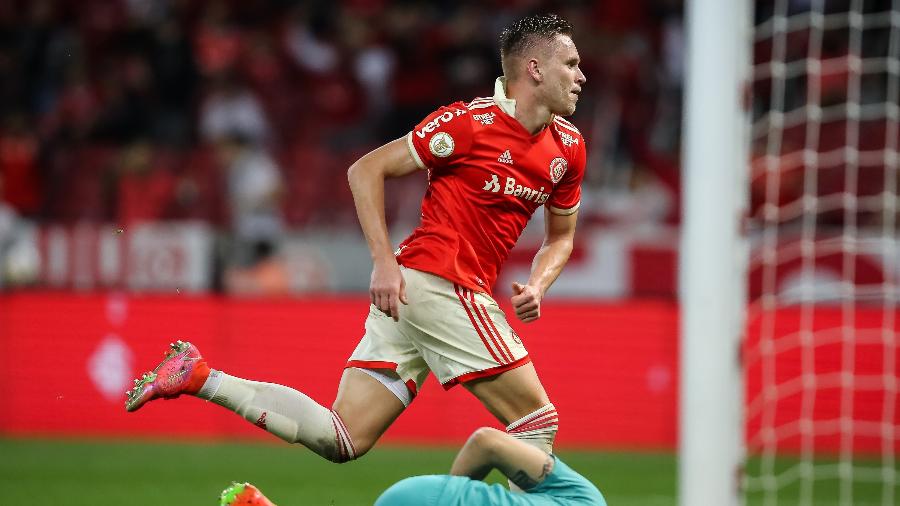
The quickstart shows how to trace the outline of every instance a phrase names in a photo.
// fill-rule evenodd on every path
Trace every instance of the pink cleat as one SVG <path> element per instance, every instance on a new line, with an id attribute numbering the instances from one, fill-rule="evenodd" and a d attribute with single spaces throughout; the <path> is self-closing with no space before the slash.
<path id="1" fill-rule="evenodd" d="M 171 349 L 165 354 L 165 359 L 152 371 L 146 373 L 140 378 L 134 380 L 134 387 L 126 393 L 127 397 L 125 407 L 128 412 L 135 411 L 151 400 L 159 398 L 170 399 L 175 398 L 182 394 L 194 394 L 198 392 L 205 382 L 209 374 L 209 368 L 198 349 L 189 342 L 178 341 L 169 345 Z"/>

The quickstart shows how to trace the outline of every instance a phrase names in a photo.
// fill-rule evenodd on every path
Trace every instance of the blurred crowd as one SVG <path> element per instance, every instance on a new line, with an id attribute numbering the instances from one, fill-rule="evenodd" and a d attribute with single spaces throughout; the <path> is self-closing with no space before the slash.
<path id="1" fill-rule="evenodd" d="M 141 220 L 200 219 L 242 233 L 272 234 L 285 227 L 352 225 L 355 220 L 344 173 L 351 162 L 375 146 L 403 135 L 437 105 L 492 94 L 493 79 L 499 74 L 498 34 L 507 23 L 534 11 L 556 11 L 574 23 L 588 83 L 574 120 L 592 143 L 588 187 L 678 184 L 676 171 L 682 55 L 681 0 L 543 2 L 527 0 L 432 2 L 368 0 L 327 1 L 149 0 L 7 0 L 0 3 L 0 168 L 3 202 L 21 216 L 45 222 L 110 221 L 124 226 Z M 626 212 L 596 201 L 598 221 Z M 402 187 L 387 209 L 390 219 L 405 206 Z M 676 219 L 672 205 L 656 210 L 655 219 Z"/>

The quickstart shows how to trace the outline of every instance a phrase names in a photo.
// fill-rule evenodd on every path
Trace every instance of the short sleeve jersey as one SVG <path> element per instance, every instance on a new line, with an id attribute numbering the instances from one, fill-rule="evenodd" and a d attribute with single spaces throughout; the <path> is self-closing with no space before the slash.
<path id="1" fill-rule="evenodd" d="M 429 115 L 407 135 L 408 147 L 417 164 L 428 171 L 428 185 L 421 208 L 421 224 L 401 244 L 397 254 L 398 262 L 404 266 L 432 273 L 473 290 L 490 293 L 502 264 L 536 209 L 545 205 L 552 213 L 563 215 L 575 214 L 579 205 L 586 158 L 585 141 L 579 131 L 567 120 L 556 116 L 540 131 L 532 136 L 513 116 L 514 106 L 504 95 L 502 82 L 498 80 L 494 97 L 478 98 L 468 103 L 458 102 L 440 108 Z"/>

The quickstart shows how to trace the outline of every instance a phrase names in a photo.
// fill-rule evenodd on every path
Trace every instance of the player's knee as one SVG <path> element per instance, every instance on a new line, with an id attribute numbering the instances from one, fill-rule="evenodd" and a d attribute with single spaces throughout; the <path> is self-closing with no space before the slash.
<path id="1" fill-rule="evenodd" d="M 367 454 L 370 449 L 376 444 L 377 438 L 366 435 L 359 435 L 354 437 L 353 442 L 355 449 L 355 458 L 359 458 Z"/>
<path id="2" fill-rule="evenodd" d="M 374 443 L 374 439 L 356 436 L 352 435 L 341 417 L 336 410 L 331 410 L 332 424 L 334 428 L 334 442 L 331 453 L 324 456 L 335 463 L 345 463 L 356 459 L 367 453 Z"/>
<path id="3" fill-rule="evenodd" d="M 470 436 L 468 444 L 481 448 L 489 452 L 492 452 L 498 443 L 498 440 L 502 432 L 496 429 L 488 427 L 482 427 L 478 429 Z"/>

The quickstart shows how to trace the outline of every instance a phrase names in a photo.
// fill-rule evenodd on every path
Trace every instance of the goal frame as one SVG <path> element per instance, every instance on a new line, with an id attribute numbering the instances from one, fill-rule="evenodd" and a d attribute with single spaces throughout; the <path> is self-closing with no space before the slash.
<path id="1" fill-rule="evenodd" d="M 684 100 L 682 168 L 684 192 L 679 267 L 680 304 L 679 463 L 679 505 L 684 506 L 736 506 L 741 504 L 741 467 L 745 454 L 743 415 L 744 389 L 739 350 L 745 325 L 748 242 L 743 230 L 749 198 L 748 169 L 750 122 L 748 96 L 752 46 L 752 2 L 748 0 L 689 0 L 686 4 L 687 55 Z"/>

